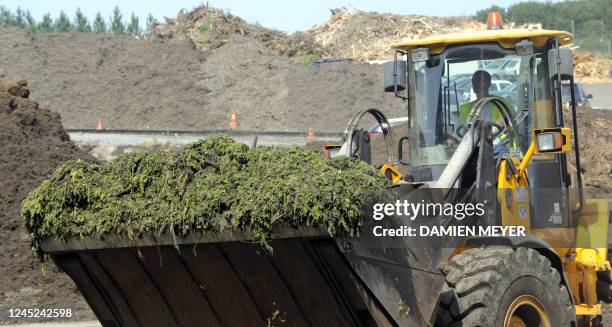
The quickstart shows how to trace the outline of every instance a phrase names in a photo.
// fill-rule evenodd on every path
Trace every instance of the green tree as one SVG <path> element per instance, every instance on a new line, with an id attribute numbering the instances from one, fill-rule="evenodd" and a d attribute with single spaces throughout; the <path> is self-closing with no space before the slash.
<path id="1" fill-rule="evenodd" d="M 35 20 L 32 16 L 29 10 L 27 10 L 24 16 L 27 28 L 31 31 L 33 32 L 37 31 L 37 25 Z"/>
<path id="2" fill-rule="evenodd" d="M 112 15 L 110 21 L 110 32 L 117 35 L 125 34 L 126 30 L 125 25 L 123 21 L 123 17 L 118 6 L 115 6 L 115 7 L 112 12 Z"/>
<path id="3" fill-rule="evenodd" d="M 130 22 L 127 27 L 127 33 L 131 35 L 142 36 L 142 31 L 139 24 L 139 20 L 137 16 L 133 13 L 132 13 L 130 17 Z"/>
<path id="4" fill-rule="evenodd" d="M 34 32 L 36 28 L 36 23 L 31 14 L 29 10 L 24 10 L 19 7 L 18 6 L 14 15 L 10 10 L 0 6 L 0 26 L 14 26 L 22 28 L 26 28 Z"/>
<path id="5" fill-rule="evenodd" d="M 3 27 L 10 26 L 14 26 L 14 16 L 11 11 L 3 6 L 0 6 L 0 26 L 5 26 Z"/>
<path id="6" fill-rule="evenodd" d="M 48 13 L 43 16 L 41 21 L 37 24 L 37 31 L 42 32 L 53 32 L 54 30 L 53 21 L 50 14 Z"/>
<path id="7" fill-rule="evenodd" d="M 87 18 L 82 12 L 79 7 L 77 8 L 74 21 L 75 29 L 78 32 L 91 32 L 92 30 Z"/>
<path id="8" fill-rule="evenodd" d="M 152 31 L 153 25 L 153 23 L 155 20 L 152 14 L 150 12 L 149 14 L 146 21 L 145 34 L 149 35 Z"/>
<path id="9" fill-rule="evenodd" d="M 54 26 L 54 30 L 58 32 L 69 32 L 74 31 L 74 28 L 69 18 L 65 13 L 64 11 L 60 11 L 59 17 L 55 20 Z"/>
<path id="10" fill-rule="evenodd" d="M 605 22 L 600 19 L 591 19 L 580 23 L 577 27 L 576 38 L 580 43 L 581 47 L 588 49 L 592 51 L 596 51 L 607 52 L 607 45 L 609 38 L 605 29 Z M 604 31 L 602 34 L 602 30 Z"/>
<path id="11" fill-rule="evenodd" d="M 20 28 L 25 28 L 27 23 L 26 24 L 25 13 L 20 7 L 17 7 L 16 12 L 14 18 L 14 25 L 12 26 L 22 27 Z"/>
<path id="12" fill-rule="evenodd" d="M 108 32 L 107 28 L 106 23 L 100 12 L 98 12 L 95 17 L 93 24 L 93 31 L 96 33 L 106 33 Z"/>

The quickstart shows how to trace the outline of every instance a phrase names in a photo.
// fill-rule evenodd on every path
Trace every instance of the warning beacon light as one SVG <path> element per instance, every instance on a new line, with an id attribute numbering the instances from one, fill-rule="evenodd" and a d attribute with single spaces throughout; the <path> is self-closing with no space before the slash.
<path id="1" fill-rule="evenodd" d="M 503 23 L 501 13 L 498 11 L 493 11 L 495 12 L 490 12 L 487 17 L 487 21 L 486 22 L 488 31 L 489 30 L 498 30 L 503 29 Z"/>

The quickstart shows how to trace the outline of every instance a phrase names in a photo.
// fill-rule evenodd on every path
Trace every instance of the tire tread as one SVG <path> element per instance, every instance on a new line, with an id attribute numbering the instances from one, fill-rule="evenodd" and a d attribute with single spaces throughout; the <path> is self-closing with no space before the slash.
<path id="1" fill-rule="evenodd" d="M 509 247 L 490 246 L 469 249 L 451 258 L 446 271 L 446 281 L 441 295 L 434 326 L 451 326 L 455 324 L 466 327 L 471 326 L 493 326 L 496 315 L 491 313 L 493 308 L 490 304 L 499 302 L 507 286 L 502 286 L 503 282 L 514 279 L 518 276 L 528 275 L 539 279 L 552 289 L 559 289 L 559 295 L 558 302 L 568 323 L 575 320 L 574 308 L 568 290 L 561 282 L 561 276 L 557 270 L 552 267 L 550 261 L 536 250 L 522 247 L 515 249 Z"/>

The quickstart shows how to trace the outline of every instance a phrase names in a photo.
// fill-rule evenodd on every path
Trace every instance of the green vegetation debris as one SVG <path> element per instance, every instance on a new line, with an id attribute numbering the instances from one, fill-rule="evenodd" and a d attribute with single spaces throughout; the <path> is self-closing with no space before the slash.
<path id="1" fill-rule="evenodd" d="M 209 26 L 207 25 L 203 25 L 199 27 L 199 32 L 201 33 L 205 33 L 209 32 Z"/>
<path id="2" fill-rule="evenodd" d="M 274 225 L 301 226 L 305 225 L 326 228 L 331 235 L 351 231 L 359 227 L 362 210 L 366 204 L 384 189 L 387 180 L 376 168 L 363 162 L 342 157 L 324 160 L 317 153 L 297 147 L 260 147 L 252 149 L 223 135 L 206 139 L 177 150 L 160 150 L 147 153 L 127 153 L 106 164 L 92 164 L 78 160 L 65 163 L 56 170 L 51 177 L 30 193 L 22 203 L 22 214 L 25 226 L 30 234 L 33 253 L 43 260 L 40 243 L 43 239 L 52 238 L 61 240 L 113 233 L 133 239 L 147 233 L 171 233 L 180 237 L 193 232 L 216 233 L 227 230 L 244 231 L 267 249 L 272 250 L 267 240 Z"/>

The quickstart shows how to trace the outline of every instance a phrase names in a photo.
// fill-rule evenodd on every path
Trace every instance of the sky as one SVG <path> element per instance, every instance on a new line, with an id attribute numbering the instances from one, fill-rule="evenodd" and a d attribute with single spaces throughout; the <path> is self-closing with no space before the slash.
<path id="1" fill-rule="evenodd" d="M 330 17 L 330 9 L 343 7 L 369 11 L 387 12 L 401 14 L 412 14 L 446 16 L 467 15 L 472 15 L 478 10 L 496 4 L 504 7 L 520 1 L 514 0 L 435 0 L 431 1 L 403 0 L 368 0 L 313 0 L 307 1 L 257 0 L 209 0 L 208 5 L 227 10 L 231 13 L 239 16 L 251 23 L 258 23 L 266 27 L 272 28 L 286 32 L 293 32 L 306 29 L 316 24 L 325 22 Z M 139 17 L 142 26 L 150 12 L 156 19 L 163 20 L 164 17 L 174 17 L 183 8 L 190 9 L 205 2 L 201 0 L 161 1 L 93 1 L 61 0 L 47 1 L 20 0 L 2 0 L 1 5 L 13 11 L 20 7 L 25 10 L 29 10 L 34 18 L 39 21 L 48 11 L 54 19 L 59 15 L 60 10 L 64 10 L 72 18 L 76 8 L 80 8 L 88 18 L 93 18 L 99 10 L 105 18 L 110 16 L 112 10 L 115 6 L 119 7 L 126 18 L 133 12 Z"/>

